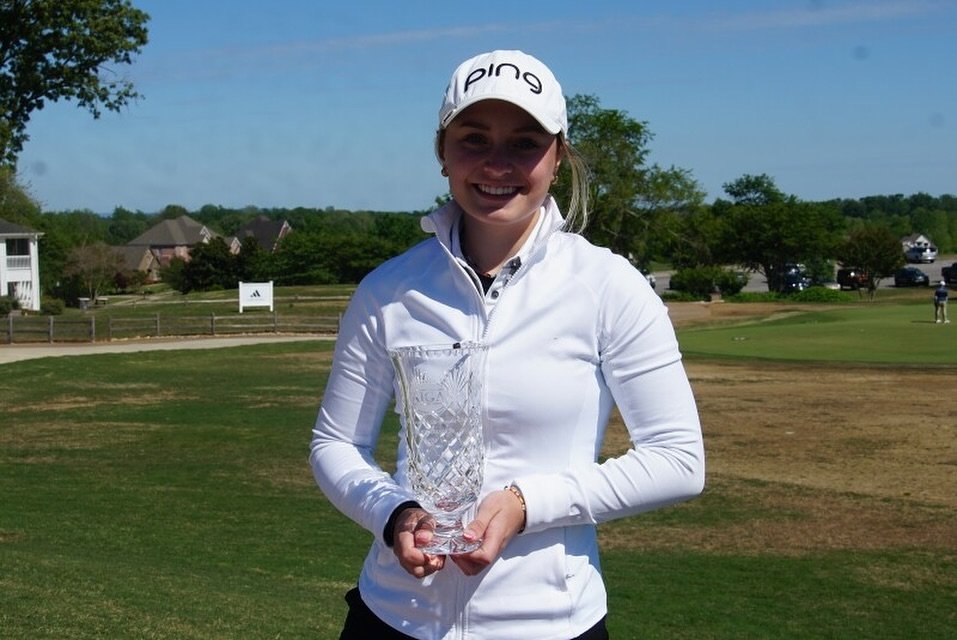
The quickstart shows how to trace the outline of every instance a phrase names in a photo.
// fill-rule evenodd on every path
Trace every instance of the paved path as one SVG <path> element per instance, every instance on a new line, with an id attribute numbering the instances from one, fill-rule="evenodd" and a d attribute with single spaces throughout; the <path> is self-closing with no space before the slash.
<path id="1" fill-rule="evenodd" d="M 178 338 L 105 342 L 101 343 L 5 344 L 0 345 L 0 365 L 7 363 L 36 358 L 86 355 L 104 353 L 125 353 L 141 351 L 224 348 L 252 344 L 319 340 L 333 340 L 333 337 L 311 336 L 282 336 L 261 335 L 257 336 L 245 336 L 198 338 Z"/>

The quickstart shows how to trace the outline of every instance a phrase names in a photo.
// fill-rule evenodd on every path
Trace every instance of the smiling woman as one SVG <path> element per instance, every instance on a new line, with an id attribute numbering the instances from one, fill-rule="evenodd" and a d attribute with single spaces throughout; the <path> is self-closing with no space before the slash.
<path id="1" fill-rule="evenodd" d="M 593 245 L 573 231 L 587 217 L 585 172 L 567 140 L 568 120 L 561 86 L 543 62 L 521 51 L 505 50 L 478 55 L 459 65 L 448 84 L 439 114 L 436 151 L 453 200 L 422 219 L 422 227 L 435 235 L 379 267 L 358 286 L 341 324 L 335 360 L 313 433 L 311 460 L 316 480 L 333 504 L 375 536 L 356 588 L 348 592 L 349 611 L 341 638 L 436 638 L 462 635 L 502 638 L 605 639 L 606 592 L 598 558 L 597 525 L 697 496 L 704 485 L 704 451 L 695 403 L 665 307 L 644 276 L 625 259 Z M 477 508 L 465 530 L 467 552 L 442 555 L 422 550 L 434 539 L 435 518 L 420 507 L 430 496 L 417 494 L 410 451 L 431 448 L 443 439 L 408 435 L 403 412 L 395 475 L 386 475 L 371 458 L 398 382 L 389 355 L 402 350 L 469 343 L 487 348 L 481 397 L 484 471 Z M 599 463 L 597 454 L 615 404 L 623 417 L 631 448 Z M 560 167 L 571 167 L 573 191 L 566 219 L 549 191 Z M 440 415 L 456 414 L 450 405 L 434 412 Z"/>

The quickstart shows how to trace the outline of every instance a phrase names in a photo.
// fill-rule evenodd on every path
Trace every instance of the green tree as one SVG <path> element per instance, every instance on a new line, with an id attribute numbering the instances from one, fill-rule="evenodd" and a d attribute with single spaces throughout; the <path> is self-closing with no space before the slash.
<path id="1" fill-rule="evenodd" d="M 713 206 L 714 214 L 722 220 L 723 236 L 721 246 L 724 261 L 740 265 L 749 270 L 763 273 L 768 283 L 769 290 L 776 291 L 781 287 L 784 266 L 790 263 L 822 263 L 833 254 L 834 248 L 843 231 L 844 223 L 836 207 L 825 203 L 801 202 L 794 196 L 784 195 L 767 175 L 755 176 L 746 175 L 739 179 L 724 185 L 725 192 L 733 198 L 732 202 L 717 199 Z"/>
<path id="2" fill-rule="evenodd" d="M 670 258 L 671 265 L 677 269 L 685 269 L 699 267 L 721 265 L 726 253 L 722 244 L 725 233 L 723 229 L 724 220 L 716 215 L 712 207 L 701 206 L 684 215 L 672 215 L 669 226 L 672 230 L 669 235 L 666 253 Z"/>
<path id="3" fill-rule="evenodd" d="M 185 293 L 192 291 L 201 291 L 237 288 L 239 279 L 237 275 L 237 257 L 231 253 L 229 247 L 221 237 L 214 237 L 207 243 L 200 243 L 191 247 L 189 261 L 183 266 L 180 292 Z"/>
<path id="4" fill-rule="evenodd" d="M 670 211 L 683 211 L 703 202 L 704 193 L 686 170 L 673 167 L 666 169 L 645 163 L 649 154 L 648 144 L 653 137 L 646 123 L 633 119 L 624 111 L 602 108 L 597 96 L 577 95 L 568 99 L 569 141 L 583 157 L 591 173 L 591 222 L 584 233 L 592 241 L 639 262 L 647 262 L 653 248 L 662 244 L 655 241 L 655 236 L 661 229 L 662 216 Z M 563 172 L 552 190 L 560 202 L 567 203 L 570 199 L 571 182 L 567 172 Z"/>
<path id="5" fill-rule="evenodd" d="M 112 65 L 131 64 L 133 56 L 147 43 L 147 14 L 133 7 L 129 0 L 0 0 L 0 161 L 13 166 L 27 138 L 26 128 L 32 114 L 49 102 L 72 100 L 98 118 L 102 109 L 118 111 L 138 96 L 131 82 L 118 76 Z"/>
<path id="6" fill-rule="evenodd" d="M 237 280 L 246 282 L 259 281 L 268 271 L 268 252 L 263 249 L 255 237 L 247 236 L 242 240 L 240 251 L 235 260 L 236 264 L 235 268 Z"/>
<path id="7" fill-rule="evenodd" d="M 872 223 L 863 223 L 852 228 L 844 241 L 838 248 L 837 258 L 842 266 L 860 268 L 870 276 L 867 292 L 869 298 L 873 299 L 881 279 L 892 276 L 905 262 L 898 236 L 886 226 Z"/>
<path id="8" fill-rule="evenodd" d="M 14 170 L 10 167 L 0 165 L 0 218 L 12 223 L 34 228 L 39 227 L 40 206 L 17 180 Z"/>
<path id="9" fill-rule="evenodd" d="M 140 212 L 133 212 L 121 207 L 116 207 L 108 223 L 108 244 L 119 245 L 125 244 L 145 232 L 153 222 L 149 216 Z"/>

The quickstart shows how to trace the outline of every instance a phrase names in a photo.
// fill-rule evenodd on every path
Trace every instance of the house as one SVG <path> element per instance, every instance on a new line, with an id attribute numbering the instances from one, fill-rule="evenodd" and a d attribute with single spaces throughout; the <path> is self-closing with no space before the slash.
<path id="1" fill-rule="evenodd" d="M 912 248 L 919 247 L 923 249 L 929 248 L 934 245 L 931 240 L 922 234 L 916 233 L 901 238 L 902 249 L 905 253 Z"/>
<path id="2" fill-rule="evenodd" d="M 937 247 L 933 245 L 932 241 L 922 234 L 912 234 L 901 239 L 902 247 L 907 261 L 914 263 L 933 263 L 937 257 L 938 253 Z"/>
<path id="3" fill-rule="evenodd" d="M 273 220 L 264 215 L 260 215 L 238 229 L 236 236 L 240 242 L 248 237 L 253 237 L 266 252 L 274 252 L 283 238 L 291 232 L 292 228 L 286 220 Z"/>
<path id="4" fill-rule="evenodd" d="M 114 247 L 117 254 L 119 254 L 123 262 L 124 269 L 128 271 L 138 271 L 146 274 L 146 282 L 152 283 L 157 282 L 161 279 L 160 272 L 161 267 L 158 252 L 156 252 L 148 246 L 126 245 L 122 246 Z"/>
<path id="5" fill-rule="evenodd" d="M 188 261 L 191 246 L 201 243 L 205 244 L 218 235 L 207 227 L 188 216 L 184 215 L 177 218 L 163 220 L 136 238 L 127 243 L 126 247 L 148 248 L 161 266 L 165 267 L 175 257 Z"/>
<path id="6" fill-rule="evenodd" d="M 34 311 L 40 311 L 41 293 L 38 263 L 38 240 L 43 234 L 17 224 L 0 219 L 0 295 L 7 295 L 17 299 L 21 308 Z"/>

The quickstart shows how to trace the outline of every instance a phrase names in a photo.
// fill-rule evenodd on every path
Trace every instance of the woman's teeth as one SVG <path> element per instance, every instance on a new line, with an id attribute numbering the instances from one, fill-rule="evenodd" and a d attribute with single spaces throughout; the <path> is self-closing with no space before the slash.
<path id="1" fill-rule="evenodd" d="M 515 187 L 509 186 L 503 186 L 499 187 L 479 184 L 477 186 L 479 190 L 486 194 L 498 196 L 505 195 L 509 195 L 519 190 Z"/>

